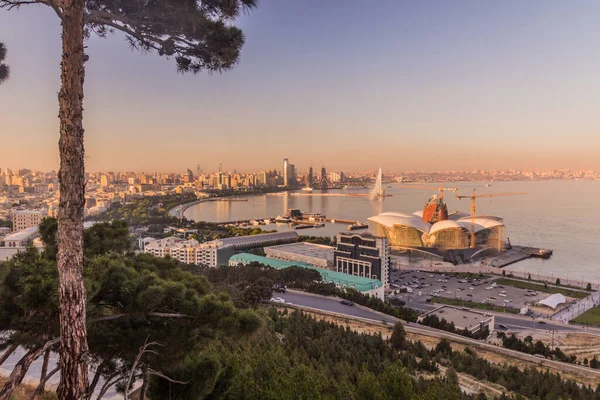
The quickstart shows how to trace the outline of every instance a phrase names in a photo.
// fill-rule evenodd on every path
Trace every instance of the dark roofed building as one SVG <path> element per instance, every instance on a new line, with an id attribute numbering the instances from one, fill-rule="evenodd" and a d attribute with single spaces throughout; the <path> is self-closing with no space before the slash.
<path id="1" fill-rule="evenodd" d="M 367 233 L 360 234 L 354 233 L 339 233 L 337 237 L 337 247 L 334 253 L 334 270 L 340 272 L 356 276 L 366 277 L 379 280 L 385 285 L 389 283 L 390 254 L 388 240 L 384 237 L 379 237 L 371 235 Z"/>

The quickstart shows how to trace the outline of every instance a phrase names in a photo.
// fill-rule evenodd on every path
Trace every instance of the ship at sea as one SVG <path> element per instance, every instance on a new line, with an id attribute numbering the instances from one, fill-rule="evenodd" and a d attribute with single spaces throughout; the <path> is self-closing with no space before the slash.
<path id="1" fill-rule="evenodd" d="M 311 187 L 303 187 L 302 190 L 306 192 L 312 192 L 313 190 L 313 188 Z"/>

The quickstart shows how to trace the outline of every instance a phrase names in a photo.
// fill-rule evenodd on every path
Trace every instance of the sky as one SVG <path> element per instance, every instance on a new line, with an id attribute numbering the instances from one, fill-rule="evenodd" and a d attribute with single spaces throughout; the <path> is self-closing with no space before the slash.
<path id="1" fill-rule="evenodd" d="M 387 170 L 426 170 L 530 168 L 600 169 L 600 2 L 589 0 L 510 0 L 496 1 L 454 0 L 375 0 L 309 0 L 297 1 L 261 0 L 258 7 L 235 22 L 247 36 L 238 67 L 223 74 L 178 75 L 173 59 L 132 51 L 120 34 L 88 39 L 85 88 L 84 121 L 88 171 L 183 171 L 199 164 L 203 171 L 215 171 L 222 162 L 224 169 L 252 171 L 280 167 L 285 156 L 300 170 L 325 165 L 328 170 L 360 171 L 382 167 Z M 0 168 L 58 169 L 58 93 L 60 85 L 60 23 L 50 9 L 41 5 L 23 7 L 17 11 L 0 10 L 0 38 L 7 46 L 12 78 L 0 87 Z"/>

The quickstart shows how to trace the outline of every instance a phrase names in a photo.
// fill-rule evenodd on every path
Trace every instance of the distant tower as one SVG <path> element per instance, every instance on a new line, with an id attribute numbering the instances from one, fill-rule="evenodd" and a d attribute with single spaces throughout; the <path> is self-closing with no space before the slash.
<path id="1" fill-rule="evenodd" d="M 223 166 L 221 162 L 218 166 L 218 172 L 221 173 L 223 172 Z"/>
<path id="2" fill-rule="evenodd" d="M 321 170 L 321 187 L 322 189 L 326 189 L 327 187 L 327 175 L 326 168 L 323 166 Z"/>
<path id="3" fill-rule="evenodd" d="M 197 164 L 196 173 L 197 171 L 197 176 L 200 176 L 201 174 L 201 169 L 200 164 Z"/>
<path id="4" fill-rule="evenodd" d="M 313 170 L 312 166 L 311 166 L 308 173 L 307 178 L 306 186 L 311 186 L 313 182 Z"/>
<path id="5" fill-rule="evenodd" d="M 286 157 L 283 161 L 283 183 L 286 188 L 289 184 L 290 175 L 289 172 L 289 161 Z"/>

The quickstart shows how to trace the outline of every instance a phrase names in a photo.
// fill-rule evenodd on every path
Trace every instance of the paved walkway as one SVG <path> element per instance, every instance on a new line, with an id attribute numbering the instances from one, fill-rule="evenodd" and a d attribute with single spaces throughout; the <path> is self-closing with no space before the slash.
<path id="1" fill-rule="evenodd" d="M 600 304 L 600 292 L 595 292 L 590 295 L 574 303 L 558 312 L 551 317 L 552 320 L 559 321 L 567 323 L 592 308 Z"/>

